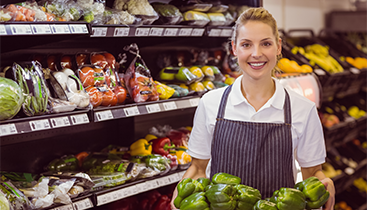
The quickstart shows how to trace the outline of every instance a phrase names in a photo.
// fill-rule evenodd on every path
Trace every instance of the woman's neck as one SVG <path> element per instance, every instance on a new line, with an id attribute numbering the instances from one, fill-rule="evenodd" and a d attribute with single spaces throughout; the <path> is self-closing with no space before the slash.
<path id="1" fill-rule="evenodd" d="M 243 95 L 247 100 L 255 109 L 257 111 L 272 97 L 275 92 L 275 83 L 273 79 L 271 78 L 267 78 L 263 80 L 256 80 L 250 79 L 246 77 L 242 77 L 241 84 L 241 91 Z"/>

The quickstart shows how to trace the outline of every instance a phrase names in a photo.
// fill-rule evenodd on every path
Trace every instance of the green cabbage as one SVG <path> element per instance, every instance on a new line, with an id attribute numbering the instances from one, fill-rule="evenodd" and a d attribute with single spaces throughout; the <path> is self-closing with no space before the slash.
<path id="1" fill-rule="evenodd" d="M 0 192 L 0 209 L 3 210 L 8 210 L 10 209 L 8 200 L 7 199 L 3 194 L 4 193 Z"/>
<path id="2" fill-rule="evenodd" d="M 22 91 L 20 87 L 17 83 L 12 80 L 6 78 L 0 77 L 0 121 L 10 119 L 16 115 L 19 111 L 22 105 L 23 101 L 23 95 Z"/>

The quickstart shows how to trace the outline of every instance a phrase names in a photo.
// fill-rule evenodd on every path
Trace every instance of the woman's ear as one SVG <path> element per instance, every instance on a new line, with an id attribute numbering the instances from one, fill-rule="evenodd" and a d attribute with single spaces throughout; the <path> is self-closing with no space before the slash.
<path id="1" fill-rule="evenodd" d="M 283 39 L 279 38 L 278 45 L 277 55 L 280 55 L 282 50 L 282 40 Z"/>
<path id="2" fill-rule="evenodd" d="M 236 56 L 237 56 L 236 51 L 236 46 L 233 40 L 231 42 L 233 54 Z"/>

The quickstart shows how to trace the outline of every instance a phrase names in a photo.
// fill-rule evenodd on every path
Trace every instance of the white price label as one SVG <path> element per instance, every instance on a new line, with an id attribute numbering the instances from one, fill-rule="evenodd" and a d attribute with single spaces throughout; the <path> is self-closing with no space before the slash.
<path id="1" fill-rule="evenodd" d="M 151 183 L 152 190 L 153 189 L 155 189 L 159 187 L 159 183 L 158 180 L 154 179 L 156 180 L 152 180 Z"/>
<path id="2" fill-rule="evenodd" d="M 193 107 L 197 107 L 199 103 L 200 98 L 193 98 L 195 99 L 190 99 L 189 101 L 191 106 Z"/>
<path id="3" fill-rule="evenodd" d="M 112 202 L 112 195 L 109 193 L 105 193 L 107 194 L 102 194 L 104 195 L 97 196 L 97 206 L 99 206 L 107 203 Z"/>
<path id="4" fill-rule="evenodd" d="M 175 102 L 167 102 L 163 103 L 163 106 L 166 111 L 173 110 L 177 109 L 177 106 Z"/>
<path id="5" fill-rule="evenodd" d="M 11 123 L 12 124 L 8 124 L 0 125 L 0 136 L 10 135 L 18 133 L 16 128 L 15 124 Z"/>
<path id="6" fill-rule="evenodd" d="M 55 128 L 69 126 L 71 125 L 69 120 L 68 117 L 64 116 L 66 117 L 51 118 L 50 121 L 53 128 Z"/>
<path id="7" fill-rule="evenodd" d="M 32 34 L 32 30 L 30 25 L 22 24 L 13 24 L 15 25 L 10 25 L 11 31 L 13 35 L 23 35 Z"/>
<path id="8" fill-rule="evenodd" d="M 166 28 L 164 32 L 164 36 L 176 36 L 178 29 L 179 28 Z"/>
<path id="9" fill-rule="evenodd" d="M 92 29 L 92 36 L 98 36 L 103 37 L 107 35 L 107 27 L 95 27 L 93 28 Z"/>
<path id="10" fill-rule="evenodd" d="M 48 24 L 33 24 L 35 25 L 31 25 L 31 27 L 34 35 L 35 34 L 52 34 L 50 27 Z"/>
<path id="11" fill-rule="evenodd" d="M 133 106 L 133 107 L 126 108 L 125 107 L 124 112 L 127 118 L 128 117 L 137 115 L 141 114 L 140 113 L 137 106 Z"/>
<path id="12" fill-rule="evenodd" d="M 116 27 L 114 32 L 114 36 L 117 37 L 128 36 L 129 34 L 130 28 L 124 27 Z"/>
<path id="13" fill-rule="evenodd" d="M 146 188 L 146 183 L 140 183 L 135 185 L 136 187 L 136 191 L 137 193 L 141 193 L 149 190 L 147 189 Z"/>
<path id="14" fill-rule="evenodd" d="M 350 68 L 350 71 L 355 74 L 360 74 L 360 70 L 356 68 Z"/>
<path id="15" fill-rule="evenodd" d="M 202 36 L 205 30 L 205 29 L 200 28 L 197 28 L 193 29 L 193 30 L 191 34 L 191 36 Z"/>
<path id="16" fill-rule="evenodd" d="M 55 24 L 50 26 L 51 28 L 52 33 L 55 34 L 69 34 L 71 33 L 68 25 L 64 24 Z"/>
<path id="17" fill-rule="evenodd" d="M 0 35 L 7 35 L 7 34 L 5 26 L 6 25 L 2 25 L 1 23 L 0 28 Z"/>
<path id="18" fill-rule="evenodd" d="M 165 186 L 169 184 L 170 184 L 169 178 L 167 177 L 163 177 L 156 180 L 158 181 L 160 188 L 161 186 Z"/>
<path id="19" fill-rule="evenodd" d="M 177 174 L 172 174 L 169 176 L 168 177 L 170 185 L 171 183 L 175 183 L 175 182 L 179 181 Z"/>
<path id="20" fill-rule="evenodd" d="M 85 199 L 80 201 L 75 202 L 74 205 L 75 209 L 82 210 L 88 209 L 93 207 L 93 205 L 90 199 L 88 198 Z"/>
<path id="21" fill-rule="evenodd" d="M 81 114 L 75 115 L 70 116 L 71 120 L 71 123 L 74 125 L 89 123 L 89 119 L 86 113 L 85 114 Z"/>
<path id="22" fill-rule="evenodd" d="M 146 181 L 145 183 L 145 187 L 147 191 L 153 189 L 152 185 L 152 181 Z"/>
<path id="23" fill-rule="evenodd" d="M 127 187 L 125 188 L 126 192 L 126 197 L 131 196 L 139 193 L 137 191 L 135 184 L 134 186 Z"/>
<path id="24" fill-rule="evenodd" d="M 150 28 L 136 28 L 135 35 L 136 36 L 148 36 L 149 34 Z"/>
<path id="25" fill-rule="evenodd" d="M 71 33 L 75 33 L 82 34 L 88 33 L 88 30 L 87 25 L 83 24 L 69 24 L 70 30 L 71 28 Z"/>
<path id="26" fill-rule="evenodd" d="M 209 36 L 213 37 L 217 37 L 221 35 L 222 29 L 211 29 L 209 33 Z"/>
<path id="27" fill-rule="evenodd" d="M 161 110 L 159 104 L 148 104 L 150 105 L 146 105 L 147 112 L 149 113 L 153 113 L 160 112 Z"/>
<path id="28" fill-rule="evenodd" d="M 162 36 L 164 28 L 151 28 L 150 31 L 149 36 Z"/>
<path id="29" fill-rule="evenodd" d="M 190 36 L 193 30 L 192 28 L 181 28 L 179 32 L 178 36 Z"/>
<path id="30" fill-rule="evenodd" d="M 231 37 L 232 35 L 232 29 L 223 29 L 221 32 L 220 36 L 223 37 Z"/>
<path id="31" fill-rule="evenodd" d="M 106 110 L 104 111 L 96 112 L 96 116 L 98 121 L 100 121 L 112 119 L 114 118 L 112 113 L 111 110 Z"/>
<path id="32" fill-rule="evenodd" d="M 46 129 L 50 129 L 51 127 L 48 119 L 44 119 L 42 120 L 30 121 L 29 124 L 31 128 L 32 131 L 42 130 Z"/>
<path id="33" fill-rule="evenodd" d="M 318 75 L 326 75 L 326 73 L 321 69 L 314 69 L 314 72 Z"/>

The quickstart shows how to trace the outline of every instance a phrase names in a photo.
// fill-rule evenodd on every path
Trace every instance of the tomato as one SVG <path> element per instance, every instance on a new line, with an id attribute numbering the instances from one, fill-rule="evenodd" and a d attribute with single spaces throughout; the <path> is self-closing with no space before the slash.
<path id="1" fill-rule="evenodd" d="M 54 55 L 50 55 L 47 57 L 47 61 L 48 67 L 51 71 L 56 71 L 56 62 L 55 64 L 56 56 Z"/>
<path id="2" fill-rule="evenodd" d="M 103 69 L 105 69 L 105 67 L 106 67 L 108 63 L 105 57 L 101 54 L 99 54 L 93 53 L 93 55 L 92 53 L 90 57 L 91 61 L 91 64 L 96 65 Z"/>
<path id="3" fill-rule="evenodd" d="M 118 101 L 117 97 L 112 90 L 108 88 L 107 91 L 103 92 L 102 100 L 102 104 L 100 105 L 105 106 L 112 106 L 116 105 Z"/>
<path id="4" fill-rule="evenodd" d="M 78 66 L 80 66 L 86 64 L 87 60 L 87 55 L 85 54 L 79 53 L 81 54 L 77 54 L 76 57 L 76 62 Z"/>
<path id="5" fill-rule="evenodd" d="M 104 71 L 100 68 L 94 68 L 94 85 L 96 86 L 100 86 L 104 84 L 105 84 L 105 75 Z"/>
<path id="6" fill-rule="evenodd" d="M 79 168 L 80 167 L 82 167 L 83 160 L 89 155 L 89 153 L 84 151 L 82 152 L 81 152 L 74 156 L 78 159 Z"/>
<path id="7" fill-rule="evenodd" d="M 93 86 L 94 84 L 94 72 L 93 68 L 86 66 L 81 69 L 78 70 L 79 76 L 80 79 L 83 85 L 83 87 Z"/>
<path id="8" fill-rule="evenodd" d="M 95 87 L 90 87 L 86 88 L 86 90 L 88 93 L 90 97 L 90 101 L 94 108 L 100 106 L 102 103 L 103 97 L 101 92 Z"/>
<path id="9" fill-rule="evenodd" d="M 125 101 L 127 96 L 127 92 L 126 89 L 121 86 L 115 86 L 114 88 L 114 92 L 117 97 L 118 101 L 118 104 L 123 104 Z"/>
<path id="10" fill-rule="evenodd" d="M 114 69 L 116 65 L 116 61 L 114 56 L 112 54 L 108 53 L 105 53 L 103 54 L 108 64 L 107 63 L 107 67 L 109 67 L 113 69 Z"/>
<path id="11" fill-rule="evenodd" d="M 65 55 L 61 57 L 60 63 L 62 68 L 65 69 L 63 68 L 67 68 L 71 69 L 72 67 L 72 65 L 71 56 L 67 56 Z"/>

